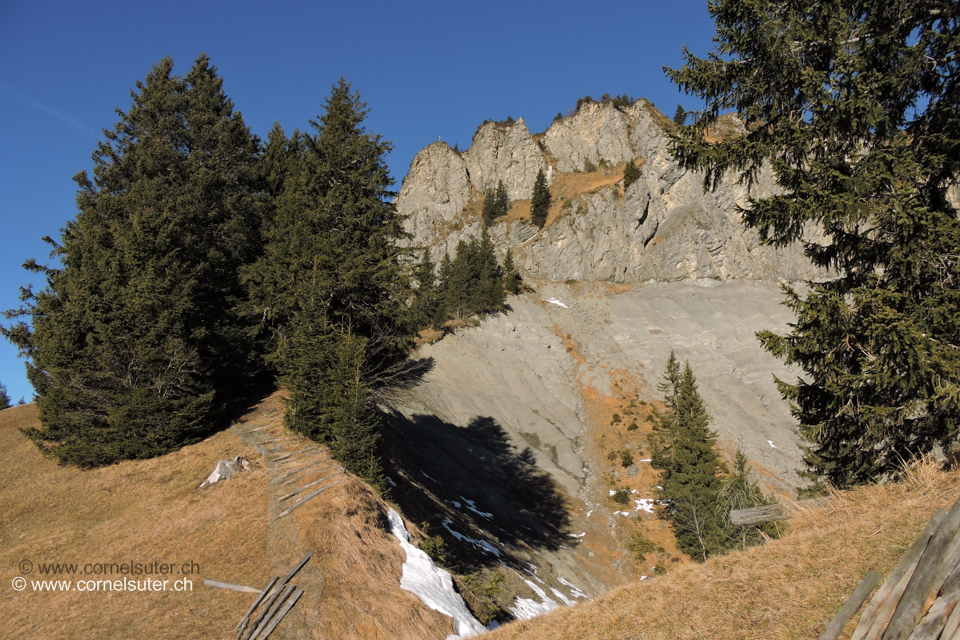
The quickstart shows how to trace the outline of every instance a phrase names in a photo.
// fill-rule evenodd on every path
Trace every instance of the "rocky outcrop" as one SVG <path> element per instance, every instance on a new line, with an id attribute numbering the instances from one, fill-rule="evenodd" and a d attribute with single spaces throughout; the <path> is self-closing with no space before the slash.
<path id="1" fill-rule="evenodd" d="M 621 109 L 608 104 L 587 103 L 575 115 L 555 121 L 542 137 L 544 153 L 521 119 L 512 124 L 486 123 L 479 128 L 471 148 L 460 156 L 440 142 L 430 145 L 416 156 L 397 201 L 401 212 L 409 216 L 406 224 L 414 246 L 426 247 L 435 262 L 460 241 L 481 235 L 479 212 L 467 214 L 462 210 L 469 200 L 503 180 L 512 199 L 530 197 L 537 170 L 544 168 L 552 176 L 555 205 L 547 226 L 540 231 L 526 220 L 508 218 L 492 226 L 489 232 L 502 255 L 511 247 L 525 276 L 538 279 L 628 282 L 684 280 L 690 278 L 800 280 L 824 275 L 812 267 L 799 246 L 776 250 L 759 244 L 756 232 L 742 228 L 738 206 L 747 206 L 750 194 L 759 197 L 773 193 L 776 185 L 769 171 L 760 175 L 750 190 L 730 178 L 705 194 L 702 174 L 683 169 L 670 153 L 667 131 L 673 123 L 644 99 Z M 634 159 L 641 168 L 641 178 L 624 191 L 622 181 L 617 183 L 617 165 Z M 724 135 L 743 134 L 743 124 L 731 116 L 723 122 Z M 587 162 L 599 168 L 589 179 L 564 179 L 589 168 Z M 570 193 L 573 184 L 590 184 L 579 193 Z"/>
<path id="2" fill-rule="evenodd" d="M 527 128 L 524 119 L 520 119 L 509 124 L 487 122 L 476 131 L 471 147 L 462 154 L 473 185 L 481 194 L 490 189 L 495 189 L 502 179 L 510 199 L 530 199 L 538 170 L 546 170 L 546 163 L 540 149 Z"/>
<path id="3" fill-rule="evenodd" d="M 575 115 L 554 122 L 544 136 L 545 145 L 556 160 L 557 170 L 561 172 L 572 172 L 576 170 L 583 170 L 588 160 L 595 165 L 599 165 L 601 161 L 617 164 L 634 158 L 636 154 L 630 140 L 631 117 L 619 109 L 595 103 L 589 103 L 582 106 Z"/>
<path id="4" fill-rule="evenodd" d="M 441 237 L 443 226 L 449 225 L 458 219 L 471 194 L 471 186 L 466 164 L 460 154 L 443 142 L 434 142 L 419 152 L 414 159 L 407 176 L 404 180 L 397 201 L 398 212 L 406 216 L 405 229 L 413 235 L 415 244 L 424 244 L 423 239 Z"/>

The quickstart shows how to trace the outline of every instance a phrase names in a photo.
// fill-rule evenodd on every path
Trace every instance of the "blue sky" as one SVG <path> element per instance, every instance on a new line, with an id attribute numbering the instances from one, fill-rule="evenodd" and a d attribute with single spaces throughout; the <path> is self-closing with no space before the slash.
<path id="1" fill-rule="evenodd" d="M 128 109 L 131 89 L 164 55 L 172 56 L 178 73 L 185 73 L 199 54 L 206 51 L 224 79 L 225 90 L 254 132 L 263 138 L 275 120 L 288 130 L 307 128 L 333 83 L 342 75 L 353 84 L 371 109 L 367 127 L 395 143 L 388 162 L 398 187 L 417 151 L 439 137 L 465 150 L 483 119 L 524 118 L 532 132 L 544 131 L 558 111 L 566 113 L 582 95 L 623 94 L 648 98 L 670 117 L 680 102 L 689 110 L 700 105 L 665 80 L 661 66 L 680 66 L 682 46 L 701 56 L 709 50 L 714 29 L 704 0 L 539 2 L 288 2 L 214 2 L 169 0 L 159 3 L 101 2 L 0 2 L 0 310 L 18 306 L 18 287 L 31 281 L 21 265 L 30 256 L 44 262 L 50 249 L 39 239 L 46 234 L 55 237 L 75 212 L 73 174 L 92 167 L 91 155 L 103 130 L 117 123 L 116 108 Z M 0 378 L 14 400 L 33 395 L 14 347 L 0 340 Z"/>

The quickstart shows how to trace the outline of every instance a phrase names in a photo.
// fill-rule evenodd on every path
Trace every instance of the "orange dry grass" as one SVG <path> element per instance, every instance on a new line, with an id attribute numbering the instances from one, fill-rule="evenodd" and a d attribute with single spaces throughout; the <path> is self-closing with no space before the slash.
<path id="1" fill-rule="evenodd" d="M 310 564 L 322 577 L 323 588 L 305 594 L 299 614 L 304 623 L 295 626 L 312 630 L 303 638 L 348 639 L 403 639 L 442 638 L 454 632 L 451 618 L 429 609 L 414 596 L 399 587 L 405 555 L 396 538 L 389 533 L 386 512 L 389 507 L 365 483 L 350 477 L 296 511 L 299 545 L 304 549 L 316 549 Z"/>
<path id="2" fill-rule="evenodd" d="M 36 406 L 29 405 L 0 411 L 0 566 L 3 572 L 0 620 L 4 621 L 0 636 L 23 638 L 227 638 L 250 602 L 252 595 L 203 586 L 204 578 L 257 586 L 269 572 L 264 546 L 268 492 L 264 470 L 259 468 L 199 493 L 194 490 L 220 459 L 230 459 L 240 453 L 255 462 L 260 458 L 231 431 L 224 431 L 203 442 L 157 459 L 127 462 L 89 472 L 62 466 L 44 457 L 17 429 L 37 425 Z M 155 560 L 166 563 L 197 563 L 200 571 L 191 575 L 192 592 L 34 592 L 30 585 L 20 593 L 11 588 L 12 579 L 21 575 L 29 580 L 47 578 L 39 574 L 38 563 L 149 563 Z M 34 563 L 34 571 L 26 575 L 17 567 L 24 559 Z M 99 578 L 93 574 L 57 577 L 75 581 Z"/>
<path id="3" fill-rule="evenodd" d="M 490 636 L 491 640 L 521 637 L 525 640 L 614 638 L 735 640 L 817 638 L 870 568 L 887 574 L 939 506 L 948 508 L 956 499 L 960 483 L 959 472 L 941 473 L 932 464 L 921 464 L 910 471 L 905 481 L 895 485 L 866 487 L 836 495 L 823 505 L 798 508 L 788 535 L 764 546 L 712 559 L 703 565 L 686 565 L 660 578 L 628 585 L 591 602 L 569 609 L 565 608 L 531 621 L 510 624 Z M 849 637 L 856 620 L 849 625 L 844 637 Z"/>

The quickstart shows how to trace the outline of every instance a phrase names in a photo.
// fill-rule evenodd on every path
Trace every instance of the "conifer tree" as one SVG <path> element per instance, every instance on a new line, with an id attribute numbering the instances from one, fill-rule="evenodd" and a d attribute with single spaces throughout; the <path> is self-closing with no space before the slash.
<path id="1" fill-rule="evenodd" d="M 551 195 L 549 191 L 545 175 L 542 169 L 537 174 L 534 186 L 531 203 L 531 221 L 542 230 L 546 222 L 548 215 L 551 202 Z"/>
<path id="2" fill-rule="evenodd" d="M 415 329 L 419 329 L 430 324 L 436 314 L 438 302 L 437 286 L 437 278 L 434 272 L 434 265 L 425 251 L 424 256 L 416 268 L 414 275 L 418 285 L 414 296 L 411 311 Z"/>
<path id="3" fill-rule="evenodd" d="M 509 197 L 505 186 L 501 179 L 496 189 L 486 189 L 484 196 L 484 202 L 482 212 L 485 227 L 492 225 L 497 218 L 507 215 L 510 206 Z"/>
<path id="4" fill-rule="evenodd" d="M 283 385 L 290 390 L 286 424 L 328 445 L 334 457 L 377 487 L 383 482 L 379 467 L 379 416 L 369 404 L 369 394 L 404 355 L 408 319 L 409 279 L 397 241 L 405 237 L 399 214 L 388 198 L 394 195 L 384 158 L 391 145 L 361 126 L 368 111 L 358 95 L 342 77 L 325 101 L 323 114 L 311 122 L 316 134 L 302 137 L 283 145 L 277 133 L 277 152 L 285 172 L 274 219 L 266 230 L 265 256 L 246 272 L 255 314 L 273 321 L 275 356 Z"/>
<path id="5" fill-rule="evenodd" d="M 11 401 L 7 389 L 3 383 L 0 383 L 0 409 L 5 409 L 11 407 Z"/>
<path id="6" fill-rule="evenodd" d="M 522 284 L 522 280 L 513 259 L 512 248 L 508 248 L 503 267 L 504 275 L 504 287 L 505 291 L 514 294 L 519 293 Z"/>
<path id="7" fill-rule="evenodd" d="M 778 531 L 774 523 L 768 522 L 755 525 L 735 525 L 729 521 L 729 511 L 774 504 L 778 502 L 775 497 L 767 496 L 755 482 L 750 480 L 749 475 L 750 470 L 746 456 L 738 449 L 735 456 L 733 474 L 726 479 L 717 497 L 721 515 L 728 530 L 728 538 L 725 549 L 742 549 L 764 543 L 764 537 L 778 537 Z"/>
<path id="8" fill-rule="evenodd" d="M 623 176 L 624 190 L 625 191 L 635 182 L 640 178 L 640 171 L 632 158 L 627 163 L 625 167 Z"/>
<path id="9" fill-rule="evenodd" d="M 669 520 L 680 549 L 698 561 L 704 561 L 711 555 L 723 550 L 729 536 L 717 498 L 723 484 L 720 474 L 723 467 L 715 450 L 716 436 L 708 427 L 709 417 L 697 389 L 696 381 L 688 362 L 680 374 L 678 363 L 671 353 L 662 388 L 667 390 L 666 403 L 669 411 L 657 415 L 656 428 L 651 436 L 652 466 L 661 472 L 659 498 L 664 516 Z"/>
<path id="10" fill-rule="evenodd" d="M 28 359 L 28 376 L 36 391 L 42 429 L 25 430 L 35 443 L 64 462 L 87 467 L 158 455 L 194 440 L 210 430 L 220 403 L 252 369 L 246 358 L 251 332 L 237 310 L 243 294 L 237 275 L 240 267 L 257 256 L 262 205 L 258 144 L 222 90 L 222 82 L 206 56 L 201 56 L 184 78 L 173 75 L 173 63 L 168 57 L 156 65 L 132 94 L 133 103 L 95 151 L 93 181 L 83 171 L 76 176 L 78 216 L 66 224 L 60 243 L 48 239 L 63 266 L 49 269 L 31 260 L 24 266 L 47 277 L 46 288 L 35 295 L 26 290 L 23 309 L 7 314 L 31 317 L 32 328 L 22 321 L 2 331 Z"/>
<path id="11" fill-rule="evenodd" d="M 867 482 L 898 470 L 904 461 L 957 441 L 960 402 L 960 251 L 960 221 L 948 194 L 960 173 L 960 85 L 957 80 L 958 5 L 952 0 L 865 3 L 843 0 L 826 3 L 720 0 L 709 4 L 717 26 L 716 47 L 705 60 L 685 51 L 685 67 L 666 74 L 685 91 L 706 101 L 705 116 L 675 134 L 674 153 L 685 167 L 705 171 L 705 187 L 714 187 L 728 171 L 749 183 L 768 162 L 778 180 L 777 196 L 751 199 L 742 212 L 745 224 L 758 230 L 762 241 L 780 247 L 801 239 L 810 227 L 822 229 L 823 239 L 803 244 L 813 264 L 831 270 L 837 277 L 813 284 L 806 293 L 788 287 L 786 304 L 798 315 L 789 334 L 760 333 L 762 344 L 775 355 L 804 368 L 804 379 L 780 382 L 781 393 L 794 405 L 802 435 L 811 445 L 805 457 L 811 475 L 841 486 Z M 712 144 L 703 135 L 720 114 L 733 109 L 748 123 L 746 136 Z"/>
<path id="12" fill-rule="evenodd" d="M 684 126 L 687 118 L 687 112 L 683 109 L 682 105 L 678 105 L 677 110 L 674 115 L 673 122 L 678 126 Z"/>
<path id="13" fill-rule="evenodd" d="M 449 252 L 445 252 L 439 265 L 437 274 L 436 297 L 437 297 L 436 308 L 433 317 L 433 324 L 440 327 L 450 316 L 450 312 L 447 306 L 447 302 L 449 287 L 452 275 L 452 261 L 450 257 Z"/>
<path id="14" fill-rule="evenodd" d="M 510 202 L 507 190 L 501 179 L 499 180 L 495 195 L 496 197 L 496 217 L 502 217 L 508 214 L 510 206 Z"/>

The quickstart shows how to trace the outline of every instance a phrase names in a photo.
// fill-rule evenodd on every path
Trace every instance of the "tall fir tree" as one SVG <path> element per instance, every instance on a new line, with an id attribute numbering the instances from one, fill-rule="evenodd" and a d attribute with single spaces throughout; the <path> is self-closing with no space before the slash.
<path id="1" fill-rule="evenodd" d="M 522 280 L 513 258 L 512 248 L 508 248 L 503 267 L 504 275 L 504 282 L 503 286 L 505 291 L 512 294 L 518 294 L 522 285 Z"/>
<path id="2" fill-rule="evenodd" d="M 716 435 L 709 428 L 709 417 L 698 391 L 695 378 L 688 363 L 680 374 L 679 364 L 671 352 L 662 388 L 668 393 L 665 399 L 668 410 L 657 415 L 655 429 L 651 435 L 652 467 L 662 472 L 658 483 L 661 512 L 669 521 L 679 548 L 697 561 L 705 561 L 709 556 L 723 551 L 729 534 L 716 498 L 724 484 L 721 476 L 722 464 L 715 449 Z"/>
<path id="3" fill-rule="evenodd" d="M 623 176 L 624 190 L 625 191 L 640 178 L 640 170 L 633 159 L 631 159 L 626 163 Z"/>
<path id="4" fill-rule="evenodd" d="M 704 171 L 706 187 L 713 187 L 729 172 L 750 183 L 768 162 L 778 182 L 777 195 L 751 199 L 742 212 L 745 224 L 758 230 L 762 241 L 779 247 L 803 239 L 807 229 L 820 228 L 823 239 L 803 244 L 813 264 L 833 271 L 837 277 L 812 284 L 806 293 L 788 287 L 786 304 L 798 315 L 789 334 L 760 333 L 766 349 L 807 372 L 801 380 L 780 382 L 781 393 L 790 401 L 809 447 L 805 457 L 811 475 L 841 486 L 866 482 L 897 471 L 904 461 L 957 442 L 960 407 L 960 263 L 960 219 L 949 194 L 960 174 L 960 83 L 956 83 L 960 25 L 954 0 L 863 3 L 852 0 L 801 2 L 717 0 L 709 5 L 717 27 L 716 49 L 704 60 L 686 51 L 684 68 L 665 71 L 682 89 L 706 102 L 705 116 L 677 133 L 672 146 L 683 166 Z M 747 135 L 713 144 L 703 135 L 721 113 L 733 110 L 747 121 Z"/>
<path id="5" fill-rule="evenodd" d="M 484 202 L 482 210 L 482 217 L 486 228 L 494 223 L 496 219 L 508 215 L 510 204 L 508 193 L 506 188 L 501 179 L 496 188 L 486 190 L 484 196 Z"/>
<path id="6" fill-rule="evenodd" d="M 549 212 L 551 201 L 551 196 L 544 171 L 540 169 L 536 177 L 531 202 L 531 220 L 538 228 L 542 229 L 546 222 Z"/>
<path id="7" fill-rule="evenodd" d="M 394 195 L 385 160 L 391 145 L 362 127 L 368 109 L 342 77 L 325 101 L 323 114 L 311 122 L 316 134 L 283 144 L 277 132 L 277 155 L 283 168 L 283 190 L 278 196 L 275 216 L 266 231 L 265 255 L 245 273 L 255 315 L 272 321 L 276 361 L 283 385 L 289 390 L 287 423 L 295 429 L 329 445 L 333 456 L 377 486 L 382 482 L 379 465 L 379 419 L 369 402 L 369 395 L 404 357 L 408 324 L 409 274 L 397 241 L 406 237 L 400 216 L 389 199 Z"/>
<path id="8" fill-rule="evenodd" d="M 681 127 L 685 125 L 687 117 L 687 112 L 683 109 L 682 105 L 678 105 L 678 106 L 673 119 L 674 124 Z"/>
<path id="9" fill-rule="evenodd" d="M 6 386 L 2 383 L 0 383 L 0 409 L 5 409 L 11 407 L 11 401 Z"/>
<path id="10" fill-rule="evenodd" d="M 47 285 L 40 293 L 24 292 L 25 307 L 7 316 L 26 315 L 33 327 L 22 321 L 2 330 L 28 360 L 28 376 L 36 391 L 42 428 L 25 430 L 36 444 L 63 462 L 87 467 L 162 454 L 210 432 L 221 402 L 254 367 L 247 359 L 251 331 L 238 312 L 243 293 L 237 275 L 241 266 L 255 258 L 260 247 L 259 226 L 263 205 L 257 142 L 222 90 L 222 82 L 204 54 L 185 77 L 173 76 L 173 62 L 168 57 L 156 65 L 132 94 L 133 104 L 94 152 L 94 180 L 84 172 L 78 174 L 77 218 L 67 223 L 59 243 L 49 239 L 62 266 L 49 269 L 29 260 L 25 267 L 46 276 Z"/>
<path id="11" fill-rule="evenodd" d="M 427 326 L 432 322 L 437 312 L 438 303 L 437 278 L 433 263 L 425 251 L 424 255 L 415 270 L 414 277 L 417 282 L 417 287 L 411 306 L 412 323 L 415 331 Z"/>

